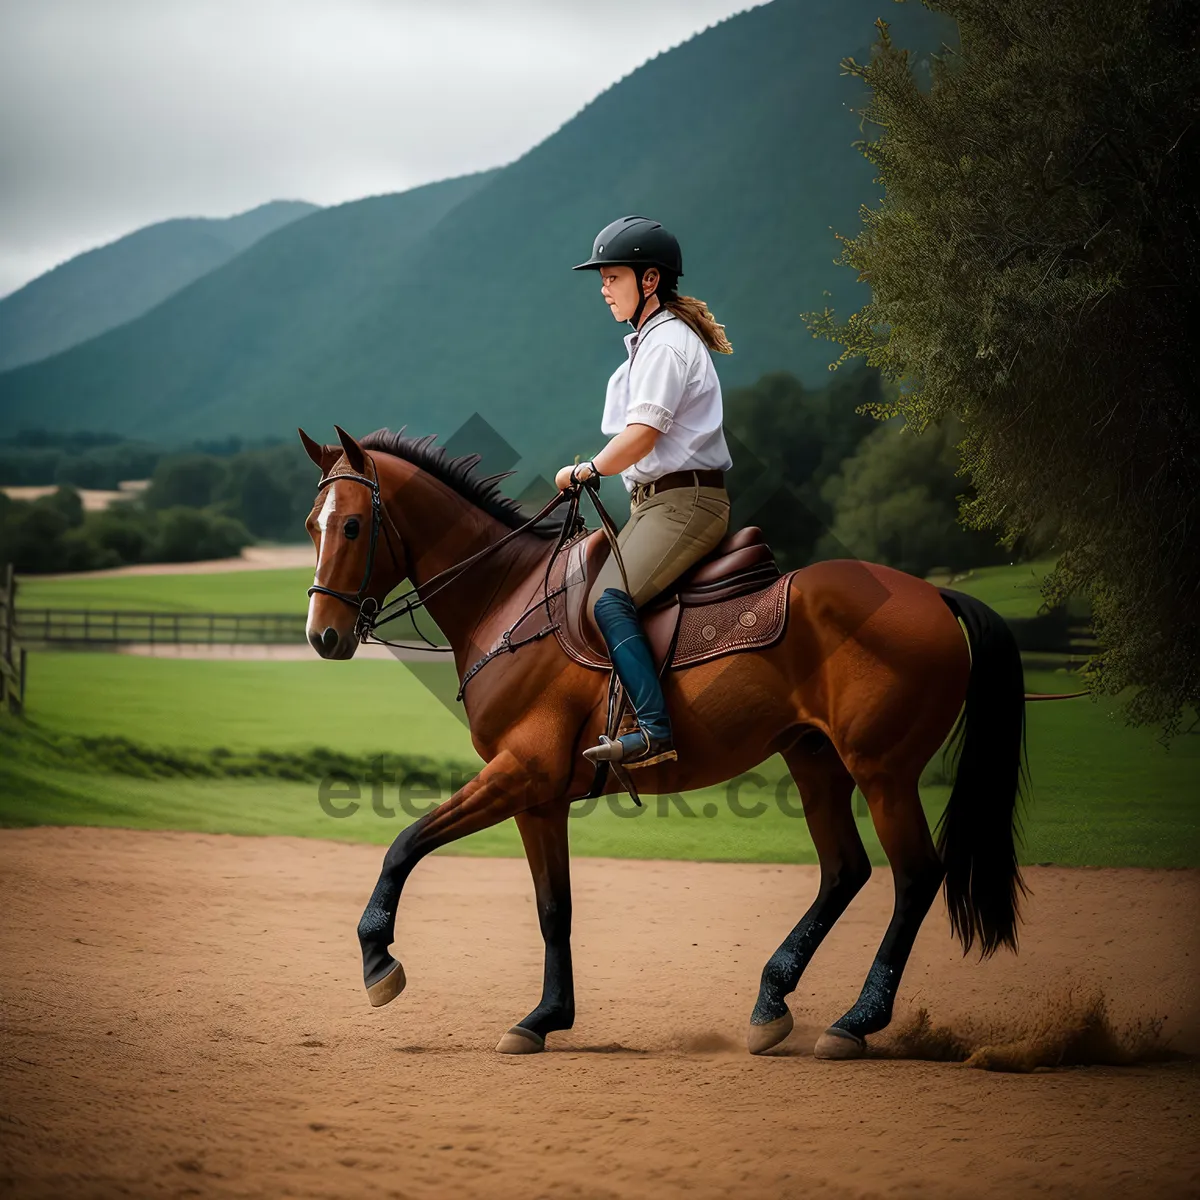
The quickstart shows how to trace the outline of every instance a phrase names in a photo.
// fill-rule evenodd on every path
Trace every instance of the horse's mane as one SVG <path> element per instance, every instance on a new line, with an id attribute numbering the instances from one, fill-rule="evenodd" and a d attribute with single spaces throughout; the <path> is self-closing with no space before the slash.
<path id="1" fill-rule="evenodd" d="M 432 434 L 421 437 L 405 436 L 403 428 L 394 432 L 384 427 L 357 440 L 364 450 L 381 452 L 402 458 L 439 479 L 482 510 L 513 529 L 523 525 L 533 514 L 515 500 L 503 494 L 499 488 L 499 481 L 515 472 L 507 471 L 487 476 L 477 476 L 474 472 L 482 457 L 475 453 L 448 458 L 445 447 L 435 445 L 437 435 Z M 566 512 L 565 507 L 559 507 L 527 531 L 545 537 L 557 537 L 561 531 Z"/>

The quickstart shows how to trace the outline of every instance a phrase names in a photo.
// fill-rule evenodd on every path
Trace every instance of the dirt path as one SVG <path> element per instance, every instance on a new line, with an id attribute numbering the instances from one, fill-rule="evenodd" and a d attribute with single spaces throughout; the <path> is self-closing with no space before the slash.
<path id="1" fill-rule="evenodd" d="M 116 648 L 118 653 L 137 656 L 181 659 L 255 661 L 320 661 L 316 652 L 309 644 L 199 643 L 124 643 Z M 453 663 L 453 657 L 441 652 L 422 648 L 420 644 L 390 646 L 374 643 L 362 643 L 355 649 L 355 659 Z"/>
<path id="2" fill-rule="evenodd" d="M 377 873 L 380 849 L 312 841 L 69 829 L 0 832 L 0 1191 L 23 1196 L 168 1195 L 350 1197 L 516 1197 L 1187 1196 L 1200 1190 L 1200 1063 L 1184 1060 L 1006 1075 L 909 1057 L 834 1064 L 810 1058 L 813 1036 L 852 1002 L 890 912 L 890 878 L 880 870 L 820 952 L 794 999 L 798 1029 L 778 1057 L 751 1058 L 741 1047 L 760 967 L 814 893 L 814 868 L 579 860 L 574 865 L 578 1024 L 544 1055 L 510 1059 L 491 1052 L 498 1035 L 537 1001 L 542 951 L 524 862 L 437 857 L 417 868 L 402 906 L 399 941 L 410 989 L 387 1009 L 370 1010 L 361 988 L 354 926 Z M 1110 1011 L 1075 1048 L 1105 1059 L 1104 1031 L 1161 1017 L 1180 1050 L 1200 1051 L 1196 919 L 1200 877 L 1195 872 L 1034 869 L 1023 953 L 980 965 L 954 951 L 940 900 L 919 941 L 904 989 L 901 1022 L 921 1003 L 968 1044 L 1041 1025 L 1029 1045 L 1050 1054 L 1099 988 Z"/>
<path id="3" fill-rule="evenodd" d="M 190 562 L 136 564 L 100 570 L 30 576 L 39 580 L 72 580 L 132 576 L 223 573 L 232 571 L 301 568 L 313 568 L 315 561 L 315 552 L 311 543 L 281 546 L 247 546 L 238 557 Z"/>

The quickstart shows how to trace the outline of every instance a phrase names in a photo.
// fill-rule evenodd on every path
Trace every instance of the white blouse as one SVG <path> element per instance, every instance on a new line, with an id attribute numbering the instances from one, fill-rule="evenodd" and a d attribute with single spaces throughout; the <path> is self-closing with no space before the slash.
<path id="1" fill-rule="evenodd" d="M 624 337 L 628 356 L 609 380 L 600 432 L 611 437 L 622 432 L 629 423 L 647 424 L 661 432 L 649 453 L 621 473 L 627 492 L 632 492 L 636 482 L 647 483 L 667 473 L 684 469 L 728 469 L 733 465 L 722 430 L 723 412 L 720 384 L 708 348 L 690 326 L 663 307 L 648 318 L 639 331 Z"/>

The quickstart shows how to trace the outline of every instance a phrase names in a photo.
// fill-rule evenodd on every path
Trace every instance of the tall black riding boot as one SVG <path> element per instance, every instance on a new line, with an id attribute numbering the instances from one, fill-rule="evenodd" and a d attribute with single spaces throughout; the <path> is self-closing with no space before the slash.
<path id="1" fill-rule="evenodd" d="M 604 638 L 613 665 L 636 714 L 638 728 L 612 741 L 606 740 L 582 752 L 593 762 L 614 761 L 628 767 L 649 765 L 664 760 L 677 758 L 672 742 L 671 725 L 653 657 L 633 600 L 626 591 L 607 587 L 594 605 L 596 622 Z"/>

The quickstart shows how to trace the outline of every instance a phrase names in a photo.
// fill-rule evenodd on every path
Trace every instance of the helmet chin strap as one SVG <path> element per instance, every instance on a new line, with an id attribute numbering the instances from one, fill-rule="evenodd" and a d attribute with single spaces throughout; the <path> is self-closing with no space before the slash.
<path id="1" fill-rule="evenodd" d="M 640 297 L 638 305 L 629 322 L 636 333 L 639 327 L 639 322 L 647 302 L 654 293 L 645 294 L 642 286 L 647 267 L 642 265 L 634 266 L 636 278 L 636 284 Z"/>

